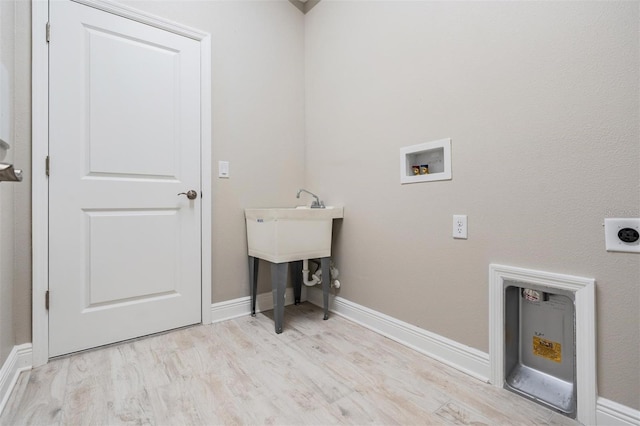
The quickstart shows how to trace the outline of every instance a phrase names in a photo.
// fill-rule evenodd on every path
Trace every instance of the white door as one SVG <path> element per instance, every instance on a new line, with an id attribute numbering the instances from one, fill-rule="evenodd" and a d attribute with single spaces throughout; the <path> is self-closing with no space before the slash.
<path id="1" fill-rule="evenodd" d="M 195 323 L 201 322 L 200 169 L 200 53 L 197 41 L 67 0 L 50 1 L 51 40 L 50 49 L 50 94 L 49 261 L 49 356 L 55 356 Z M 197 198 L 193 200 L 177 193 L 195 190 Z"/>

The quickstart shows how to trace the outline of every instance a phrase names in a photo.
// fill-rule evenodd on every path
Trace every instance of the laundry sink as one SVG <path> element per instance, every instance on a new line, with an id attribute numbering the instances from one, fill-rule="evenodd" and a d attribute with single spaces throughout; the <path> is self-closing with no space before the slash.
<path id="1" fill-rule="evenodd" d="M 343 207 L 329 207 L 323 208 L 295 207 L 291 208 L 267 208 L 245 209 L 248 246 L 248 255 L 275 263 L 279 263 L 327 257 L 331 256 L 331 248 L 332 226 L 333 219 L 343 218 Z"/>

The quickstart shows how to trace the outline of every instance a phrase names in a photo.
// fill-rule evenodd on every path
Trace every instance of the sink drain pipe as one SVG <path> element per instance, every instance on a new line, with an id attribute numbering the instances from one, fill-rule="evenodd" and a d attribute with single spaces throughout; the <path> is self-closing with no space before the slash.
<path id="1" fill-rule="evenodd" d="M 302 273 L 303 275 L 303 282 L 305 285 L 310 287 L 315 285 L 321 282 L 321 280 L 316 274 L 312 274 L 312 277 L 310 281 L 309 278 L 309 260 L 304 258 L 303 263 Z"/>
<path id="2" fill-rule="evenodd" d="M 303 282 L 306 286 L 311 287 L 316 285 L 322 282 L 322 271 L 319 267 L 312 276 L 311 274 L 311 279 L 309 279 L 309 260 L 304 258 L 302 272 L 303 276 Z M 330 278 L 333 287 L 338 288 L 341 286 L 340 282 L 336 279 L 338 275 L 338 269 L 331 265 L 330 270 Z"/>

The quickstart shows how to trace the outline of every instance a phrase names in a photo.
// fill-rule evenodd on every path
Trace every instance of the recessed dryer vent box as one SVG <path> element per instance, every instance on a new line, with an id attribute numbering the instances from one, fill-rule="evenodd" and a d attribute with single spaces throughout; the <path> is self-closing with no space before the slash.
<path id="1" fill-rule="evenodd" d="M 568 417 L 575 418 L 577 401 L 576 388 L 575 314 L 574 293 L 565 290 L 553 289 L 538 285 L 505 281 L 505 363 L 504 368 L 505 388 L 548 407 Z"/>
<path id="2" fill-rule="evenodd" d="M 449 180 L 452 178 L 451 167 L 451 139 L 442 139 L 440 140 L 404 147 L 400 149 L 400 180 L 401 184 L 424 182 L 443 180 Z"/>

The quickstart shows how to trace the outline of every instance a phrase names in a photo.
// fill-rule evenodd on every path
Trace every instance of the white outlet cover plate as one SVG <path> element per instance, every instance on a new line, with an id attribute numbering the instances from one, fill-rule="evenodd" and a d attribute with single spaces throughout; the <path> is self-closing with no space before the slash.
<path id="1" fill-rule="evenodd" d="M 452 234 L 453 238 L 458 239 L 467 239 L 467 215 L 453 215 L 453 230 Z"/>
<path id="2" fill-rule="evenodd" d="M 628 228 L 634 229 L 640 233 L 640 218 L 606 218 L 604 221 L 606 251 L 619 252 L 636 252 L 640 253 L 640 239 L 630 244 L 619 239 L 618 233 L 621 229 Z"/>

